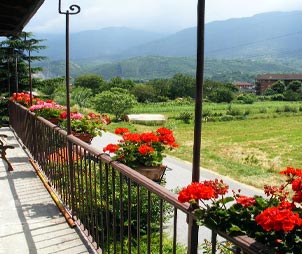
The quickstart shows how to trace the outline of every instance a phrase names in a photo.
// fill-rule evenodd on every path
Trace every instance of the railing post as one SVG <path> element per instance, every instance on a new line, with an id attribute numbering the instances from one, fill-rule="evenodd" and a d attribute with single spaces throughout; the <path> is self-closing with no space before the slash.
<path id="1" fill-rule="evenodd" d="M 198 235 L 199 227 L 196 222 L 192 215 L 188 215 L 188 247 L 187 254 L 197 254 L 198 250 Z"/>

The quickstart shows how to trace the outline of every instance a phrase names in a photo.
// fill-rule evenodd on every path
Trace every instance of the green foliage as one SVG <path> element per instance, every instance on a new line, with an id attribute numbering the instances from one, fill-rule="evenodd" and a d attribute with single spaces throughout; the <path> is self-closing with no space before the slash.
<path id="1" fill-rule="evenodd" d="M 174 99 L 178 97 L 191 97 L 191 98 L 195 97 L 195 86 L 196 86 L 194 78 L 188 75 L 183 75 L 185 74 L 177 73 L 179 74 L 175 74 L 170 81 L 170 93 L 171 99 Z"/>
<path id="2" fill-rule="evenodd" d="M 9 123 L 9 116 L 8 105 L 9 101 L 6 99 L 0 98 L 0 128 L 1 126 L 1 125 L 5 124 L 5 125 Z"/>
<path id="3" fill-rule="evenodd" d="M 0 42 L 0 73 L 3 73 L 2 77 L 2 81 L 8 84 L 9 83 L 11 84 L 11 92 L 13 92 L 24 90 L 29 90 L 29 79 L 28 81 L 29 73 L 29 61 L 40 61 L 46 58 L 45 57 L 32 54 L 34 52 L 38 53 L 38 52 L 46 47 L 39 44 L 44 40 L 35 39 L 31 32 L 23 32 L 19 34 L 20 35 L 7 37 L 7 39 Z M 31 72 L 34 73 L 41 70 L 41 68 L 32 66 Z M 15 62 L 17 62 L 17 74 L 15 68 Z M 29 50 L 31 53 L 31 57 L 29 60 Z M 18 83 L 18 87 L 12 85 Z"/>
<path id="4" fill-rule="evenodd" d="M 83 87 L 74 87 L 71 91 L 70 97 L 71 101 L 71 105 L 77 105 L 82 108 L 85 107 L 87 108 L 90 107 L 91 103 L 90 101 L 92 97 L 93 93 L 91 89 Z"/>
<path id="5" fill-rule="evenodd" d="M 175 118 L 178 120 L 180 120 L 187 124 L 191 123 L 190 122 L 193 118 L 193 113 L 189 112 L 182 112 Z"/>
<path id="6" fill-rule="evenodd" d="M 224 88 L 218 88 L 210 94 L 209 94 L 208 98 L 213 102 L 220 103 L 225 102 L 229 103 L 235 98 L 235 94 L 231 91 Z"/>
<path id="7" fill-rule="evenodd" d="M 237 100 L 245 104 L 253 104 L 257 99 L 255 95 L 253 94 L 249 94 L 250 93 L 246 94 L 240 94 L 237 98 Z"/>
<path id="8" fill-rule="evenodd" d="M 99 93 L 102 86 L 104 82 L 103 78 L 99 75 L 95 74 L 84 74 L 86 75 L 81 75 L 77 77 L 74 81 L 75 88 L 76 87 L 87 88 L 92 90 L 93 94 Z"/>
<path id="9" fill-rule="evenodd" d="M 156 92 L 154 88 L 155 87 L 149 86 L 151 85 L 141 84 L 137 84 L 131 89 L 131 93 L 137 98 L 138 102 L 155 102 L 157 101 L 156 96 Z"/>
<path id="10" fill-rule="evenodd" d="M 129 93 L 127 90 L 119 88 L 113 88 L 108 91 L 105 91 L 96 95 L 93 101 L 95 109 L 99 112 L 104 113 L 109 113 L 114 114 L 116 119 L 121 119 L 127 111 L 129 111 L 137 102 L 135 96 Z"/>
<path id="11" fill-rule="evenodd" d="M 286 90 L 290 90 L 294 92 L 298 92 L 296 93 L 302 92 L 302 85 L 301 81 L 299 81 L 295 80 L 297 81 L 293 81 L 288 84 L 286 88 Z"/>
<path id="12" fill-rule="evenodd" d="M 271 91 L 272 90 L 274 94 L 280 94 L 284 93 L 285 89 L 285 86 L 284 82 L 279 80 L 280 81 L 275 82 L 271 87 Z"/>
<path id="13" fill-rule="evenodd" d="M 152 235 L 151 241 L 154 253 L 158 253 L 159 245 L 159 223 L 161 210 L 163 213 L 163 223 L 167 222 L 171 216 L 172 208 L 167 202 L 163 202 L 156 195 L 150 194 L 148 190 L 144 188 L 138 188 L 137 184 L 131 182 L 129 188 L 127 179 L 114 171 L 106 168 L 99 169 L 96 163 L 96 169 L 89 179 L 87 179 L 88 172 L 91 172 L 90 166 L 85 166 L 85 162 L 77 161 L 78 165 L 81 165 L 82 169 L 75 172 L 77 179 L 83 179 L 79 183 L 78 189 L 85 190 L 94 194 L 85 196 L 78 208 L 80 216 L 89 221 L 90 219 L 98 221 L 98 225 L 104 226 L 97 228 L 99 235 L 105 237 L 105 246 L 101 246 L 104 250 L 113 248 L 113 231 L 111 223 L 107 224 L 106 218 L 110 218 L 111 221 L 115 223 L 114 231 L 119 235 L 121 234 L 127 236 L 130 230 L 131 236 L 131 249 L 137 249 L 138 245 L 136 237 L 139 233 L 141 238 L 142 250 L 146 249 L 146 235 L 148 231 L 148 215 L 150 219 L 150 226 L 149 231 Z M 117 249 L 121 248 L 122 244 L 127 251 L 128 241 L 122 243 L 116 238 Z M 172 245 L 167 235 L 163 239 L 169 244 L 166 248 L 170 249 Z M 93 216 L 90 216 L 90 211 L 93 211 Z M 150 205 L 147 203 L 150 197 Z M 165 253 L 169 253 L 166 249 Z"/>
<path id="14" fill-rule="evenodd" d="M 33 79 L 33 87 L 37 89 L 48 99 L 54 99 L 56 91 L 57 88 L 65 84 L 65 77 L 59 77 L 57 78 L 47 79 L 41 80 L 43 79 Z M 40 96 L 41 98 L 41 95 Z"/>

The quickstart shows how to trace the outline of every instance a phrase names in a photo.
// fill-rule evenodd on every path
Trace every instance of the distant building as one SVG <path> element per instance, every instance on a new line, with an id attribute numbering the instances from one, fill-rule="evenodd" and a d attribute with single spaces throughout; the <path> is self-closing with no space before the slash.
<path id="1" fill-rule="evenodd" d="M 276 82 L 279 81 L 279 80 L 284 82 L 286 86 L 289 82 L 296 81 L 301 81 L 302 83 L 302 74 L 264 74 L 262 75 L 258 75 L 255 80 L 255 84 L 256 92 L 257 95 L 261 95 Z"/>
<path id="2" fill-rule="evenodd" d="M 233 82 L 233 86 L 234 85 L 239 88 L 240 91 L 242 92 L 246 92 L 251 93 L 255 92 L 255 86 L 253 84 L 246 82 Z"/>

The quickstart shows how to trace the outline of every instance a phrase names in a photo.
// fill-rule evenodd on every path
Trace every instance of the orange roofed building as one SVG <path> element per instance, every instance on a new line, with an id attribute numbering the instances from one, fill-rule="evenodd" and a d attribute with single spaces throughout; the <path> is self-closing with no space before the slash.
<path id="1" fill-rule="evenodd" d="M 284 82 L 285 84 L 286 85 L 293 81 L 301 81 L 302 83 L 302 74 L 264 74 L 262 75 L 258 75 L 255 80 L 255 84 L 256 92 L 257 95 L 261 95 L 276 82 L 279 81 L 279 80 Z"/>

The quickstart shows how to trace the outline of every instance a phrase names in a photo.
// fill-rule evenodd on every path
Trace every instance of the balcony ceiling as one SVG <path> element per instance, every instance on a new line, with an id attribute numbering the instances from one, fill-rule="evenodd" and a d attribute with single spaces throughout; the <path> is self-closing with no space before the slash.
<path id="1" fill-rule="evenodd" d="M 43 3 L 45 0 L 0 0 L 0 36 L 7 36 L 16 35 L 23 30 L 23 29 Z"/>

